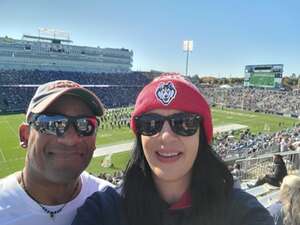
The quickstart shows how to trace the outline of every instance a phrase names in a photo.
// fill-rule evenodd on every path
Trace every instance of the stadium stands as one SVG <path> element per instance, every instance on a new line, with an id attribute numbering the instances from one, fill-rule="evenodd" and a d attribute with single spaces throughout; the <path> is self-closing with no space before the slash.
<path id="1" fill-rule="evenodd" d="M 258 186 L 247 190 L 248 193 L 256 197 L 258 197 L 266 195 L 266 194 L 278 189 L 278 187 L 270 187 L 272 186 L 268 184 L 264 184 L 259 186 Z"/>
<path id="2" fill-rule="evenodd" d="M 261 204 L 266 208 L 277 201 L 278 201 L 279 189 L 278 187 L 275 187 L 268 184 L 264 184 L 264 185 L 259 186 L 246 190 L 248 193 L 256 197 Z"/>
<path id="3" fill-rule="evenodd" d="M 138 93 L 141 88 L 151 80 L 141 73 L 133 72 L 134 73 L 116 74 L 103 73 L 99 74 L 93 73 L 72 72 L 50 71 L 45 71 L 33 70 L 35 71 L 25 70 L 20 71 L 14 70 L 2 70 L 0 73 L 0 112 L 24 112 L 26 109 L 35 90 L 40 84 L 55 80 L 72 80 L 81 84 L 92 90 L 99 96 L 106 107 L 109 108 L 128 106 L 133 104 Z"/>
<path id="4" fill-rule="evenodd" d="M 131 72 L 133 52 L 127 49 L 107 48 L 94 47 L 71 45 L 72 41 L 70 39 L 60 38 L 54 32 L 52 37 L 41 35 L 40 32 L 38 36 L 28 35 L 23 35 L 23 39 L 14 39 L 6 37 L 0 37 L 0 69 L 13 69 L 20 70 L 24 69 L 31 70 L 40 69 L 44 71 L 46 70 L 57 71 L 97 72 L 116 73 Z"/>
<path id="5" fill-rule="evenodd" d="M 218 87 L 208 87 L 204 88 L 201 88 L 208 98 L 211 103 L 229 108 L 233 108 L 266 113 L 271 114 L 286 115 L 296 117 L 300 117 L 300 101 L 299 97 L 300 93 L 300 90 L 288 91 L 261 89 L 248 88 L 242 87 L 226 88 L 226 89 Z"/>

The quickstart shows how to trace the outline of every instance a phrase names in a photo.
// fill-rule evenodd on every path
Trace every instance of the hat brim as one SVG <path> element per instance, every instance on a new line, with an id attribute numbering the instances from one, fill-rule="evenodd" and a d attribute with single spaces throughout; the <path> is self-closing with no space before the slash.
<path id="1" fill-rule="evenodd" d="M 67 94 L 69 94 L 77 96 L 81 98 L 91 109 L 96 116 L 101 116 L 103 115 L 105 111 L 104 107 L 102 103 L 96 95 L 90 91 L 86 89 L 76 87 L 78 88 L 69 88 L 69 89 L 54 93 L 52 95 L 48 95 L 45 99 L 41 99 L 41 101 L 34 107 L 33 107 L 31 111 L 27 113 L 27 120 L 30 113 L 41 113 L 44 111 L 53 103 L 58 99 L 63 96 Z"/>

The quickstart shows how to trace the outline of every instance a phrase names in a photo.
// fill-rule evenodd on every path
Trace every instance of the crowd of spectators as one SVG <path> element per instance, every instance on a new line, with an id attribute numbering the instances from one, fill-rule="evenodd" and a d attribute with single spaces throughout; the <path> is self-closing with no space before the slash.
<path id="1" fill-rule="evenodd" d="M 99 96 L 106 108 L 113 108 L 133 105 L 136 97 L 142 87 L 150 81 L 148 77 L 141 73 L 137 72 L 122 74 L 110 74 L 106 73 L 100 74 L 73 72 L 37 71 L 39 70 L 31 71 L 20 71 L 11 70 L 7 71 L 0 71 L 0 112 L 24 112 L 26 109 L 38 85 L 44 83 L 55 80 L 72 80 L 86 86 L 89 89 Z"/>
<path id="2" fill-rule="evenodd" d="M 107 108 L 113 108 L 127 106 L 134 104 L 135 99 L 138 93 L 144 85 L 150 82 L 150 78 L 139 72 L 135 72 L 120 74 L 98 73 L 66 72 L 57 71 L 21 70 L 0 70 L 0 111 L 10 112 L 11 111 L 25 111 L 29 101 L 37 87 L 28 87 L 28 85 L 38 85 L 49 81 L 62 79 L 72 80 L 86 86 L 96 93 L 101 99 Z M 288 91 L 261 89 L 238 87 L 227 88 L 215 87 L 199 87 L 212 105 L 217 105 L 229 108 L 236 108 L 253 111 L 276 114 L 287 114 L 296 117 L 300 117 L 300 100 L 298 97 L 300 94 L 300 90 Z"/>
<path id="3" fill-rule="evenodd" d="M 237 108 L 245 110 L 268 113 L 277 114 L 287 114 L 296 117 L 300 116 L 300 98 L 299 100 L 300 91 L 299 89 L 291 91 L 274 90 L 266 89 L 262 89 L 239 87 L 225 88 L 217 87 L 199 87 L 206 96 L 211 104 L 215 104 L 229 108 Z"/>
<path id="4" fill-rule="evenodd" d="M 121 185 L 124 173 L 124 171 L 115 171 L 115 172 L 111 174 L 112 173 L 98 173 L 100 174 L 96 177 L 98 177 L 102 179 L 104 179 L 108 181 L 117 186 L 120 186 Z"/>
<path id="5" fill-rule="evenodd" d="M 0 85 L 17 85 L 24 84 L 28 85 L 33 84 L 42 84 L 50 81 L 59 80 L 71 80 L 81 84 L 82 85 L 116 85 L 129 86 L 142 85 L 149 82 L 149 79 L 140 72 L 122 73 L 87 73 L 79 72 L 57 71 L 51 71 L 29 70 L 0 70 Z"/>
<path id="6" fill-rule="evenodd" d="M 232 132 L 227 132 L 217 135 L 215 138 L 213 146 L 215 150 L 223 159 L 234 158 L 249 157 L 253 157 L 261 154 L 273 152 L 281 152 L 293 150 L 300 150 L 300 145 L 296 145 L 300 142 L 300 126 L 299 124 L 291 128 L 284 129 L 280 131 L 272 133 L 264 133 L 252 134 L 250 130 L 248 129 L 240 132 L 238 138 L 234 137 Z"/>

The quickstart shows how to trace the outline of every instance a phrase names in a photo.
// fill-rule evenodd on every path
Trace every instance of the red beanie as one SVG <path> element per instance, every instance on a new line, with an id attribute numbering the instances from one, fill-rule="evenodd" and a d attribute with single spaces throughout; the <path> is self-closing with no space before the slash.
<path id="1" fill-rule="evenodd" d="M 204 130 L 207 139 L 207 143 L 210 144 L 212 140 L 213 133 L 212 120 L 211 115 L 210 108 L 207 102 L 198 89 L 198 88 L 188 81 L 182 76 L 178 74 L 163 74 L 156 78 L 142 89 L 137 98 L 134 111 L 132 113 L 130 124 L 133 131 L 136 135 L 136 126 L 134 118 L 135 116 L 139 116 L 146 112 L 151 111 L 157 109 L 176 109 L 181 111 L 195 113 L 201 116 Z"/>

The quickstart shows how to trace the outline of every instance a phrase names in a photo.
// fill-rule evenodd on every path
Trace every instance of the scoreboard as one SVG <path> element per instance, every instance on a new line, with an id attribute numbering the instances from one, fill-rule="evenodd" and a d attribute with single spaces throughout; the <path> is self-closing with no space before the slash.
<path id="1" fill-rule="evenodd" d="M 249 65 L 245 66 L 245 73 L 244 86 L 247 87 L 251 87 L 272 88 L 281 88 L 282 77 L 283 69 L 283 64 L 270 64 L 266 65 Z"/>

